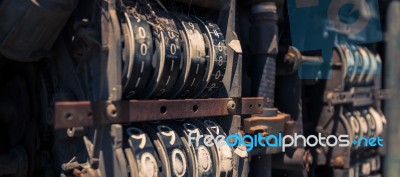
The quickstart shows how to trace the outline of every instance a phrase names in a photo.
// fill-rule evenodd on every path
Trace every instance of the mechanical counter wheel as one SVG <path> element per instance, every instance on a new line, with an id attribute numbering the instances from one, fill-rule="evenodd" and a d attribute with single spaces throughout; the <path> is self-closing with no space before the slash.
<path id="1" fill-rule="evenodd" d="M 166 176 L 181 177 L 189 177 L 191 170 L 195 168 L 193 165 L 189 165 L 188 161 L 187 154 L 183 145 L 176 132 L 169 126 L 162 123 L 149 123 L 144 125 L 146 129 L 153 141 L 153 144 L 156 148 L 160 156 L 162 157 L 161 160 L 163 164 L 166 168 Z"/>
<path id="2" fill-rule="evenodd" d="M 233 172 L 233 166 L 232 162 L 233 150 L 225 142 L 226 135 L 220 126 L 216 123 L 207 119 L 202 120 L 187 120 L 143 123 L 136 126 L 126 125 L 124 129 L 126 138 L 125 151 L 125 155 L 128 161 L 130 174 L 131 177 L 144 176 L 172 176 L 176 177 L 207 176 L 232 176 Z M 211 134 L 214 138 L 210 147 L 204 144 L 204 137 Z M 190 141 L 199 136 L 198 142 Z M 219 139 L 214 139 L 218 136 L 222 137 Z"/>
<path id="3" fill-rule="evenodd" d="M 149 176 L 147 177 L 162 176 L 166 175 L 166 166 L 162 163 L 158 154 L 151 140 L 147 134 L 141 130 L 144 128 L 133 126 L 128 126 L 125 130 L 127 137 L 128 141 L 128 145 L 125 149 L 125 154 L 129 164 L 130 172 L 130 177 Z"/>
<path id="4" fill-rule="evenodd" d="M 123 36 L 122 69 L 123 99 L 174 98 L 194 98 L 199 97 L 203 98 L 214 97 L 222 86 L 222 82 L 226 70 L 227 62 L 226 46 L 224 36 L 218 26 L 218 25 L 206 19 L 196 17 L 192 17 L 178 13 L 166 13 L 162 10 L 155 8 L 150 9 L 154 13 L 146 13 L 149 9 L 143 9 L 140 10 L 135 7 L 130 10 L 121 10 L 119 17 Z"/>

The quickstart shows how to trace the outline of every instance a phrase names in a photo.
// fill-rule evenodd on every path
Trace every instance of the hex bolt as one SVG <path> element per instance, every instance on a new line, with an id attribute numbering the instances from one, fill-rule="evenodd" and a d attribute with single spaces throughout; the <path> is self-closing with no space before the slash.
<path id="1" fill-rule="evenodd" d="M 230 112 L 234 112 L 236 108 L 236 103 L 232 100 L 230 100 L 227 104 L 227 108 Z"/>
<path id="2" fill-rule="evenodd" d="M 117 115 L 117 111 L 116 108 L 114 104 L 110 104 L 106 107 L 106 111 L 107 117 L 112 118 L 116 118 L 118 114 Z"/>

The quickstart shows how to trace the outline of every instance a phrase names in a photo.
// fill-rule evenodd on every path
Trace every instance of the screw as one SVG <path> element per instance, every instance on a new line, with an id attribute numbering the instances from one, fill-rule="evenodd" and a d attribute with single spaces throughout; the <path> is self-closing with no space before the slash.
<path id="1" fill-rule="evenodd" d="M 117 115 L 117 111 L 116 108 L 114 104 L 109 104 L 106 109 L 107 116 L 110 118 L 116 118 L 118 114 Z"/>
<path id="2" fill-rule="evenodd" d="M 232 100 L 230 100 L 227 104 L 227 109 L 231 112 L 235 111 L 236 107 L 236 103 Z"/>

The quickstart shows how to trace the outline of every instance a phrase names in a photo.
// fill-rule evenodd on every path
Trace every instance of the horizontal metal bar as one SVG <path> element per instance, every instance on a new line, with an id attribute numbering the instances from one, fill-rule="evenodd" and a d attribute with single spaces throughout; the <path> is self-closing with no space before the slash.
<path id="1" fill-rule="evenodd" d="M 55 108 L 55 128 L 85 127 L 94 125 L 94 124 L 140 122 L 144 121 L 163 120 L 200 117 L 221 116 L 248 114 L 258 114 L 262 112 L 263 98 L 259 97 L 257 98 L 243 98 L 238 101 L 231 98 L 194 99 L 174 100 L 136 100 L 113 102 L 90 102 L 86 101 L 64 102 L 57 102 Z"/>
<path id="2" fill-rule="evenodd" d="M 129 120 L 133 122 L 139 120 L 143 121 L 154 120 L 163 120 L 177 118 L 202 117 L 213 115 L 217 116 L 228 115 L 229 113 L 227 107 L 228 102 L 232 99 L 212 99 L 198 100 L 192 99 L 194 100 L 175 100 L 173 101 L 169 100 L 147 101 L 130 101 L 129 110 Z"/>
<path id="3" fill-rule="evenodd" d="M 389 89 L 381 89 L 383 90 L 378 90 L 375 95 L 375 99 L 381 100 L 385 100 L 390 99 L 392 94 Z"/>
<path id="4" fill-rule="evenodd" d="M 93 125 L 93 113 L 91 109 L 91 102 L 87 101 L 78 101 L 74 102 L 57 102 L 55 106 L 55 128 L 64 128 L 77 127 L 80 125 L 83 127 L 89 126 Z M 74 126 L 69 126 L 72 125 Z"/>
<path id="5" fill-rule="evenodd" d="M 257 98 L 242 98 L 241 102 L 241 110 L 240 114 L 242 115 L 246 115 L 257 114 L 262 113 L 263 109 L 263 107 L 264 99 L 261 97 Z M 255 113 L 256 112 L 258 113 Z"/>
<path id="6" fill-rule="evenodd" d="M 342 104 L 353 104 L 353 106 L 360 106 L 373 104 L 374 100 L 379 100 L 388 99 L 390 94 L 391 93 L 387 90 L 376 90 L 370 87 L 366 87 L 364 88 L 358 87 L 360 88 L 353 88 L 349 91 L 339 92 L 327 92 L 325 95 L 325 102 L 327 102 L 333 105 Z"/>

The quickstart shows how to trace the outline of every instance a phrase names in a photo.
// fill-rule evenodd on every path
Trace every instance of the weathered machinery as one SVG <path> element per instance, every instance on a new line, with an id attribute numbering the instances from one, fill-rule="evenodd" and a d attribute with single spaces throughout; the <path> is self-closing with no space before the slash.
<path id="1" fill-rule="evenodd" d="M 266 0 L 237 1 L 233 0 L 102 0 L 43 0 L 39 1 L 5 0 L 0 2 L 0 135 L 0 176 L 91 176 L 139 177 L 150 176 L 291 176 L 377 177 L 382 175 L 384 151 L 382 147 L 357 144 L 364 138 L 384 138 L 387 122 L 381 102 L 389 97 L 389 91 L 381 87 L 385 81 L 382 73 L 386 60 L 381 41 L 365 41 L 373 32 L 366 30 L 353 35 L 350 27 L 334 20 L 339 17 L 328 13 L 343 10 L 339 5 L 353 4 L 359 11 L 360 25 L 364 24 L 366 15 L 374 15 L 376 21 L 380 21 L 378 7 L 385 12 L 387 2 L 341 0 L 337 2 L 312 0 Z M 348 135 L 349 146 L 325 146 L 321 144 L 309 146 L 307 138 L 283 150 L 280 146 L 253 146 L 253 144 L 276 144 L 251 137 L 287 136 L 333 136 Z M 314 14 L 322 11 L 305 8 L 325 5 L 330 3 L 327 15 L 321 18 Z M 316 29 L 323 29 L 324 32 L 306 35 Z M 300 17 L 309 17 L 298 27 Z M 242 139 L 233 143 L 231 134 Z M 372 27 L 377 31 L 382 28 L 380 23 Z M 325 144 L 335 144 L 325 139 Z M 297 12 L 293 7 L 302 9 Z"/>

